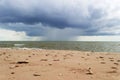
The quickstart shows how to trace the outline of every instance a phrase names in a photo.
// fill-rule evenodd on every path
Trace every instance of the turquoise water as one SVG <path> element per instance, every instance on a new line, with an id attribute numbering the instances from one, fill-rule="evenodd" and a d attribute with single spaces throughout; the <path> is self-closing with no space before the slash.
<path id="1" fill-rule="evenodd" d="M 50 49 L 65 50 L 73 50 L 88 51 L 103 52 L 120 52 L 120 42 L 87 42 L 71 41 L 1 41 L 0 43 L 0 47 L 4 48 L 19 47 L 24 48 L 22 47 L 31 48 L 37 48 L 46 49 Z"/>

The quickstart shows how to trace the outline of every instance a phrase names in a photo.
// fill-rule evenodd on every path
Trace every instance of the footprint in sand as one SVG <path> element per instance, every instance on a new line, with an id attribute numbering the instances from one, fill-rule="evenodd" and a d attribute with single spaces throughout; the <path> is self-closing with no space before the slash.
<path id="1" fill-rule="evenodd" d="M 120 60 L 117 60 L 117 62 L 120 62 Z"/>
<path id="2" fill-rule="evenodd" d="M 30 57 L 32 56 L 27 56 Z"/>
<path id="3" fill-rule="evenodd" d="M 106 62 L 99 62 L 102 64 L 106 64 Z"/>
<path id="4" fill-rule="evenodd" d="M 13 69 L 19 67 L 19 65 L 13 65 L 9 67 L 9 69 Z"/>
<path id="5" fill-rule="evenodd" d="M 55 59 L 52 61 L 61 61 L 59 59 Z"/>
<path id="6" fill-rule="evenodd" d="M 36 55 L 34 53 L 31 55 Z"/>
<path id="7" fill-rule="evenodd" d="M 92 73 L 91 68 L 88 68 L 87 73 L 85 74 L 89 75 L 93 75 L 93 71 Z"/>
<path id="8" fill-rule="evenodd" d="M 26 59 L 24 60 L 28 60 L 30 59 Z"/>
<path id="9" fill-rule="evenodd" d="M 105 57 L 100 56 L 98 57 L 103 59 Z"/>
<path id="10" fill-rule="evenodd" d="M 110 60 L 112 62 L 115 60 Z"/>
<path id="11" fill-rule="evenodd" d="M 61 73 L 59 73 L 58 76 L 63 76 L 63 74 Z"/>
<path id="12" fill-rule="evenodd" d="M 119 65 L 119 63 L 114 63 L 115 65 Z"/>
<path id="13" fill-rule="evenodd" d="M 113 71 L 109 71 L 106 73 L 117 73 L 117 71 L 115 70 L 111 70 Z"/>
<path id="14" fill-rule="evenodd" d="M 48 61 L 48 59 L 42 59 L 39 61 Z"/>
<path id="15" fill-rule="evenodd" d="M 71 68 L 70 71 L 72 71 L 74 73 L 79 73 L 84 72 L 82 69 L 78 68 Z"/>
<path id="16" fill-rule="evenodd" d="M 111 67 L 111 69 L 119 69 L 116 67 Z"/>
<path id="17" fill-rule="evenodd" d="M 109 57 L 109 59 L 115 59 L 113 57 Z"/>
<path id="18" fill-rule="evenodd" d="M 80 58 L 84 58 L 86 57 L 82 57 Z"/>

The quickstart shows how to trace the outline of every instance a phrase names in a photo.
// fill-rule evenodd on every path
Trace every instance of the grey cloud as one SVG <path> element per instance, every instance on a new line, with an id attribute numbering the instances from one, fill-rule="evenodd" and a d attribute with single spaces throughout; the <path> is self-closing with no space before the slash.
<path id="1" fill-rule="evenodd" d="M 30 0 L 28 4 L 28 1 L 26 0 L 7 0 L 3 0 L 5 1 L 1 2 L 0 9 L 0 22 L 3 23 L 17 23 L 32 24 L 30 25 L 35 24 L 42 23 L 43 25 L 47 25 L 53 27 L 62 28 L 69 27 L 86 28 L 89 26 L 92 26 L 93 23 L 91 22 L 95 19 L 99 19 L 99 18 L 103 17 L 104 14 L 101 14 L 104 12 L 100 9 L 98 9 L 90 8 L 89 5 L 86 5 L 83 7 L 82 2 L 82 0 L 79 2 L 76 0 L 72 1 L 64 0 L 58 0 L 58 2 L 54 0 L 49 1 L 47 0 L 44 1 L 40 0 Z M 85 10 L 81 9 L 85 7 Z M 24 4 L 23 6 L 20 4 Z M 86 0 L 85 0 L 86 2 L 88 1 Z"/>
<path id="2" fill-rule="evenodd" d="M 111 34 L 107 31 L 109 27 L 115 31 L 116 27 L 115 29 L 114 26 L 119 26 L 120 17 L 116 17 L 119 19 L 114 18 L 108 19 L 110 12 L 112 13 L 111 9 L 108 9 L 108 7 L 109 5 L 104 2 L 104 0 L 98 1 L 97 3 L 93 3 L 98 0 L 94 0 L 91 1 L 87 0 L 28 0 L 0 0 L 0 28 L 4 28 L 9 30 L 22 31 L 26 32 L 27 35 L 32 36 L 45 36 L 47 40 L 48 39 L 51 40 L 64 38 L 65 39 L 70 39 L 71 37 L 83 35 L 113 35 L 117 33 L 112 32 Z M 115 6 L 117 5 L 115 4 L 111 4 Z M 104 7 L 104 6 L 108 5 L 107 7 Z M 98 3 L 103 2 L 100 4 Z M 102 3 L 103 7 L 101 6 Z"/>

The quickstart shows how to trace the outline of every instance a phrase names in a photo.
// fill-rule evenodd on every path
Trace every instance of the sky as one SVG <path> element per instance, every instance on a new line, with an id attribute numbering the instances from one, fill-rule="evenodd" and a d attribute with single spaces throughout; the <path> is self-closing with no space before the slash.
<path id="1" fill-rule="evenodd" d="M 120 4 L 119 6 L 120 0 L 28 0 L 0 0 L 0 41 L 49 41 L 120 41 Z"/>

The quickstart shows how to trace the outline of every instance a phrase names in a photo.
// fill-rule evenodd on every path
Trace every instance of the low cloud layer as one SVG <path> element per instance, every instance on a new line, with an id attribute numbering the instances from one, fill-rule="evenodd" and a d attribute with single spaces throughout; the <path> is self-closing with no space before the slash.
<path id="1" fill-rule="evenodd" d="M 20 40 L 25 41 L 30 41 L 28 40 L 32 41 L 37 40 L 42 40 L 44 38 L 40 37 L 33 37 L 27 36 L 25 32 L 18 32 L 10 30 L 0 29 L 0 41 L 22 41 Z"/>
<path id="2" fill-rule="evenodd" d="M 119 6 L 120 0 L 99 0 L 101 1 L 95 0 L 90 0 L 92 1 L 86 0 L 28 0 L 0 0 L 0 28 L 17 32 L 23 32 L 28 36 L 35 37 L 35 36 L 39 37 L 43 37 L 47 39 L 45 40 L 70 40 L 77 36 L 93 36 L 97 35 L 101 36 L 108 35 L 120 35 L 120 10 L 120 4 Z"/>

